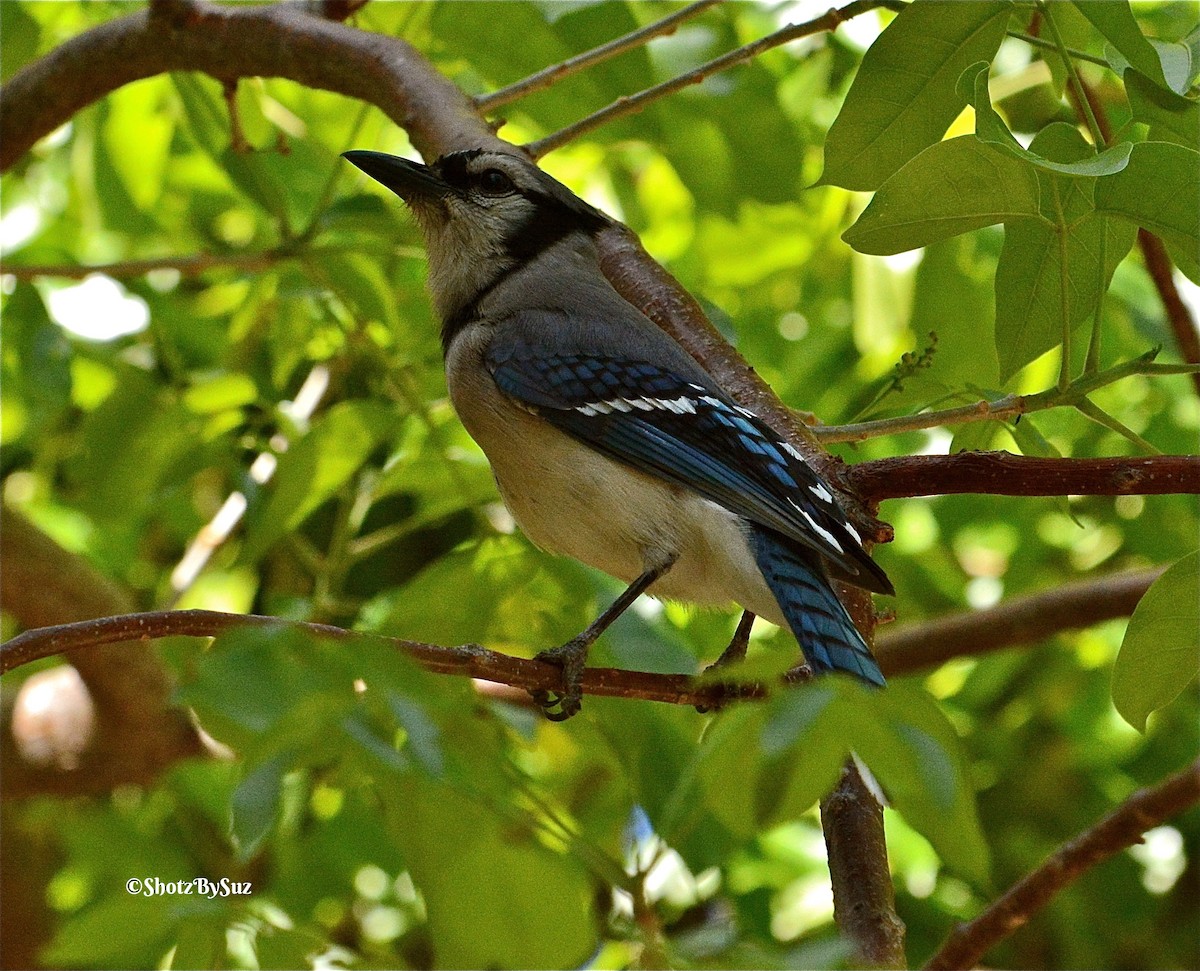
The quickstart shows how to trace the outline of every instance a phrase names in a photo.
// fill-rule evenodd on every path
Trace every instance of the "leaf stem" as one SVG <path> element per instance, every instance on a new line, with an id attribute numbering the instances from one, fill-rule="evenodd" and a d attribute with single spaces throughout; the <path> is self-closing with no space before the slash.
<path id="1" fill-rule="evenodd" d="M 1081 413 L 1094 422 L 1115 432 L 1150 454 L 1159 455 L 1164 453 L 1125 425 L 1116 418 L 1110 415 L 1094 403 L 1085 397 L 1076 402 L 1075 406 Z"/>
<path id="2" fill-rule="evenodd" d="M 1072 345 L 1072 330 L 1070 294 L 1070 268 L 1069 264 L 1070 248 L 1069 229 L 1067 225 L 1060 192 L 1058 179 L 1051 178 L 1057 220 L 1055 226 L 1059 249 L 1060 271 L 1060 310 L 1062 318 L 1062 340 L 1061 361 L 1058 386 L 1064 392 L 1070 384 L 1070 372 Z"/>
<path id="3" fill-rule="evenodd" d="M 1134 374 L 1155 375 L 1200 373 L 1200 364 L 1153 364 L 1156 350 L 1106 370 L 1085 374 L 1071 382 L 1066 388 L 1053 388 L 1031 395 L 1009 394 L 994 401 L 982 400 L 975 403 L 943 410 L 842 425 L 814 426 L 809 429 L 821 443 L 857 442 L 881 436 L 986 420 L 1002 420 L 1033 412 L 1061 406 L 1073 406 L 1095 390 Z"/>
<path id="4" fill-rule="evenodd" d="M 545 68 L 519 81 L 486 95 L 475 96 L 474 101 L 480 112 L 486 112 L 517 100 L 531 93 L 550 87 L 559 81 L 649 42 L 652 38 L 673 33 L 681 23 L 724 1 L 722 0 L 699 0 L 661 19 L 592 49 Z"/>
<path id="5" fill-rule="evenodd" d="M 1099 275 L 1098 291 L 1099 296 L 1094 311 L 1089 344 L 1084 366 L 1084 373 L 1096 373 L 1099 369 L 1101 346 L 1101 329 L 1103 305 L 1107 290 L 1106 270 L 1107 252 L 1107 222 L 1101 228 L 1097 271 Z"/>
<path id="6" fill-rule="evenodd" d="M 1030 34 L 1014 30 L 1007 30 L 1007 36 L 1023 41 L 1039 48 L 1051 50 L 1059 50 L 1056 44 Z M 1063 48 L 1071 57 L 1081 60 L 1106 68 L 1110 67 L 1107 61 L 1102 58 L 1074 48 L 1067 47 Z"/>
<path id="7" fill-rule="evenodd" d="M 1087 125 L 1097 150 L 1103 149 L 1106 143 L 1096 118 L 1087 99 L 1080 77 L 1063 38 L 1050 9 L 1051 5 L 1044 0 L 1038 0 L 1038 6 L 1054 38 L 1054 44 L 1063 62 L 1070 81 L 1077 93 Z"/>

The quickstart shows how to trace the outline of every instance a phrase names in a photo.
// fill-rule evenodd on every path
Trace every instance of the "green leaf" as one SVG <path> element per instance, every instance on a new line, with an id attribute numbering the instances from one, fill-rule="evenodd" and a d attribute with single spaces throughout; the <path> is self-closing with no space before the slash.
<path id="1" fill-rule="evenodd" d="M 832 685 L 817 683 L 787 693 L 769 703 L 767 720 L 761 733 L 762 771 L 755 796 L 757 821 L 760 828 L 784 823 L 802 815 L 835 786 L 853 743 L 845 728 L 845 706 L 863 703 L 856 695 L 848 702 L 841 697 L 841 689 L 854 686 L 845 682 Z"/>
<path id="2" fill-rule="evenodd" d="M 1074 7 L 1091 22 L 1128 63 L 1157 84 L 1167 87 L 1160 60 L 1157 52 L 1138 27 L 1127 0 L 1105 0 L 1101 3 L 1094 0 L 1073 0 Z"/>
<path id="3" fill-rule="evenodd" d="M 1134 146 L 1128 167 L 1122 172 L 1098 181 L 1095 194 L 1096 208 L 1122 217 L 1162 237 L 1164 241 L 1180 247 L 1194 255 L 1200 248 L 1200 151 L 1167 142 L 1146 142 Z"/>
<path id="4" fill-rule="evenodd" d="M 1114 667 L 1112 687 L 1113 702 L 1121 716 L 1135 729 L 1144 733 L 1149 714 L 1167 705 L 1196 678 L 1200 652 L 1200 555 L 1198 551 L 1181 558 L 1154 582 L 1138 604 L 1132 615 Z"/>
<path id="5" fill-rule="evenodd" d="M 1182 95 L 1187 93 L 1193 73 L 1192 53 L 1188 46 L 1182 43 L 1165 41 L 1150 37 L 1150 42 L 1158 54 L 1167 86 L 1174 92 Z"/>
<path id="6" fill-rule="evenodd" d="M 272 830 L 279 817 L 284 775 L 292 766 L 293 759 L 290 753 L 281 753 L 255 766 L 239 784 L 232 797 L 232 826 L 231 833 L 240 860 L 247 861 L 254 855 Z"/>
<path id="7" fill-rule="evenodd" d="M 876 775 L 892 803 L 910 825 L 928 839 L 946 865 L 981 887 L 987 883 L 990 870 L 990 853 L 982 831 L 968 769 L 957 732 L 930 695 L 921 686 L 905 683 L 893 683 L 884 691 L 870 694 L 856 711 L 860 715 L 854 740 L 855 750 Z M 860 718 L 866 710 L 873 710 L 874 720 Z"/>
<path id="8" fill-rule="evenodd" d="M 258 396 L 257 387 L 248 375 L 240 373 L 221 373 L 197 381 L 184 392 L 182 399 L 184 404 L 190 411 L 200 414 L 210 414 L 249 404 L 255 401 Z"/>
<path id="9" fill-rule="evenodd" d="M 1006 381 L 1031 361 L 1062 342 L 1064 331 L 1062 293 L 1064 279 L 1069 289 L 1069 325 L 1073 330 L 1093 315 L 1117 265 L 1131 249 L 1137 233 L 1125 222 L 1093 214 L 1082 216 L 1069 227 L 1052 228 L 1041 222 L 1024 220 L 1006 227 L 1006 236 L 995 279 L 996 309 L 995 337 L 1001 380 Z M 1064 251 L 1059 232 L 1065 237 L 1065 264 Z"/>
<path id="10" fill-rule="evenodd" d="M 245 558 L 255 559 L 282 535 L 298 526 L 318 507 L 333 496 L 366 461 L 371 452 L 389 435 L 396 422 L 395 414 L 390 408 L 375 402 L 359 400 L 342 402 L 334 406 L 315 423 L 307 435 L 294 444 L 281 456 L 266 505 L 250 518 L 243 551 Z"/>
<path id="11" fill-rule="evenodd" d="M 1132 248 L 1136 232 L 1125 222 L 1094 212 L 1093 196 L 1101 180 L 1042 169 L 1038 173 L 1043 220 L 1020 220 L 1006 227 L 1005 240 L 996 273 L 996 344 L 1002 382 L 1006 380 L 1031 361 L 1064 341 L 1063 286 L 1067 285 L 1069 324 L 1072 330 L 1093 316 L 1118 264 Z M 1081 158 L 1098 159 L 1074 125 L 1051 124 L 1031 142 L 1030 152 L 1066 166 Z"/>
<path id="12" fill-rule="evenodd" d="M 42 956 L 50 966 L 63 967 L 148 967 L 155 964 L 169 946 L 179 912 L 178 902 L 168 896 L 144 896 L 126 894 L 123 888 L 119 895 L 107 896 L 70 917 L 59 926 L 52 941 Z"/>
<path id="13" fill-rule="evenodd" d="M 958 82 L 961 95 L 971 102 L 976 112 L 977 136 L 982 140 L 1022 160 L 1027 161 L 1040 168 L 1068 175 L 1085 176 L 1101 176 L 1115 174 L 1127 166 L 1133 144 L 1121 143 L 1097 154 L 1079 137 L 1084 149 L 1066 161 L 1044 156 L 1021 146 L 991 104 L 988 86 L 988 63 L 981 62 L 966 68 Z M 1042 132 L 1068 128 L 1077 131 L 1064 123 L 1055 123 Z"/>
<path id="14" fill-rule="evenodd" d="M 356 317 L 363 322 L 378 321 L 386 325 L 393 334 L 399 332 L 401 327 L 395 290 L 378 261 L 362 254 L 324 250 L 307 255 L 303 263 L 322 284 L 332 290 L 349 306 Z"/>
<path id="15" fill-rule="evenodd" d="M 1191 149 L 1200 144 L 1200 102 L 1179 96 L 1155 85 L 1138 72 L 1130 71 L 1124 75 L 1127 96 L 1135 119 L 1149 125 L 1149 140 L 1172 142 Z"/>
<path id="16" fill-rule="evenodd" d="M 1005 34 L 1011 8 L 1008 2 L 940 2 L 936 0 L 919 0 L 903 10 L 868 50 L 843 106 L 829 132 L 826 144 L 826 166 L 821 182 L 861 190 L 876 189 L 918 153 L 937 142 L 966 103 L 956 90 L 956 82 L 968 64 L 993 58 Z"/>
<path id="17" fill-rule="evenodd" d="M 1016 219 L 1040 216 L 1038 180 L 1033 167 L 969 135 L 934 144 L 901 168 L 880 187 L 869 206 L 842 238 L 859 252 L 882 255 L 898 253 L 979 228 Z"/>
<path id="18" fill-rule="evenodd" d="M 581 966 L 596 947 L 598 932 L 592 902 L 595 890 L 591 877 L 578 859 L 547 848 L 528 825 L 520 825 L 518 818 L 504 819 L 454 789 L 410 776 L 396 790 L 394 830 L 415 883 L 425 899 L 434 968 L 556 968 Z M 463 921 L 469 921 L 469 932 L 464 932 Z"/>

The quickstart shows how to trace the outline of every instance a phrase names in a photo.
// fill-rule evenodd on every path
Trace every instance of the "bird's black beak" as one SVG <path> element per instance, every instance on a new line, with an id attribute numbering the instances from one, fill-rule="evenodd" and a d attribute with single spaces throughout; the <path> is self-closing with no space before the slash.
<path id="1" fill-rule="evenodd" d="M 411 204 L 442 198 L 452 191 L 450 186 L 426 165 L 383 153 L 372 151 L 354 150 L 343 153 L 343 157 L 373 178 Z"/>

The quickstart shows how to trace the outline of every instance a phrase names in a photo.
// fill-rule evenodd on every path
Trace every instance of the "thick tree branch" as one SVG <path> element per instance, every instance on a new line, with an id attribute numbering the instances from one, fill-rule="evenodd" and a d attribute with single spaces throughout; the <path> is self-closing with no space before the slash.
<path id="1" fill-rule="evenodd" d="M 1062 631 L 1089 627 L 1102 621 L 1130 615 L 1148 587 L 1164 570 L 1157 567 L 1078 581 L 1038 593 L 1012 598 L 988 609 L 958 613 L 890 630 L 876 641 L 875 653 L 883 670 L 889 674 L 935 667 L 953 658 L 967 656 L 974 657 L 1010 647 L 1033 644 Z"/>
<path id="2" fill-rule="evenodd" d="M 849 488 L 865 499 L 878 501 L 891 498 L 971 493 L 1020 496 L 1200 494 L 1200 457 L 1175 455 L 1094 459 L 1044 458 L 995 451 L 989 452 L 963 452 L 952 455 L 905 456 L 869 461 L 845 467 L 844 479 Z"/>
<path id="3" fill-rule="evenodd" d="M 103 24 L 70 40 L 16 74 L 0 93 L 0 171 L 6 170 L 40 139 L 70 119 L 80 109 L 127 84 L 170 71 L 201 71 L 223 81 L 249 76 L 286 78 L 310 87 L 332 91 L 376 105 L 407 131 L 417 149 L 426 155 L 482 146 L 504 148 L 470 100 L 406 42 L 310 15 L 303 6 L 287 3 L 264 5 L 219 5 L 198 0 L 170 0 Z"/>
<path id="4" fill-rule="evenodd" d="M 974 920 L 957 926 L 925 966 L 930 971 L 976 968 L 989 949 L 1024 925 L 1058 893 L 1087 870 L 1137 842 L 1145 832 L 1200 802 L 1200 760 L 1154 787 L 1138 791 L 1098 824 L 1062 846 L 1038 868 L 1015 885 Z"/>
<path id="5" fill-rule="evenodd" d="M 845 764 L 837 788 L 821 802 L 820 809 L 830 867 L 836 923 L 855 944 L 860 965 L 878 968 L 906 968 L 905 926 L 895 912 L 894 890 L 885 852 L 875 849 L 885 843 L 883 808 L 863 780 L 852 759 Z"/>
<path id="6" fill-rule="evenodd" d="M 47 752 L 47 764 L 37 764 L 21 757 L 13 736 L 12 713 L 22 714 L 21 698 L 5 699 L 2 757 L 5 798 L 35 792 L 77 793 L 106 791 L 119 783 L 148 781 L 166 766 L 203 750 L 200 739 L 186 712 L 171 705 L 172 683 L 153 650 L 126 636 L 105 651 L 83 649 L 72 652 L 70 660 L 83 685 L 60 678 L 45 686 L 62 708 L 46 715 L 56 723 L 39 727 L 50 733 L 48 740 L 72 747 L 70 754 L 78 757 L 78 769 L 62 768 L 53 751 Z M 0 506 L 0 530 L 2 534 L 0 605 L 26 627 L 39 628 L 131 609 L 129 598 L 80 558 L 63 549 L 21 517 Z M 94 707 L 94 730 L 86 724 Z"/>

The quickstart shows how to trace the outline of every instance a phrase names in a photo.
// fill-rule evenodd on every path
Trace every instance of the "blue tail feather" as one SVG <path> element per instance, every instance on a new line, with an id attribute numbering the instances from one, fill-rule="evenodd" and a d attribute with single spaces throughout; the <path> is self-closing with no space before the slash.
<path id="1" fill-rule="evenodd" d="M 816 554 L 767 529 L 752 525 L 750 532 L 750 545 L 760 569 L 798 641 L 806 660 L 814 672 L 837 670 L 848 672 L 873 685 L 884 686 L 885 679 L 870 650 L 831 586 Z"/>

